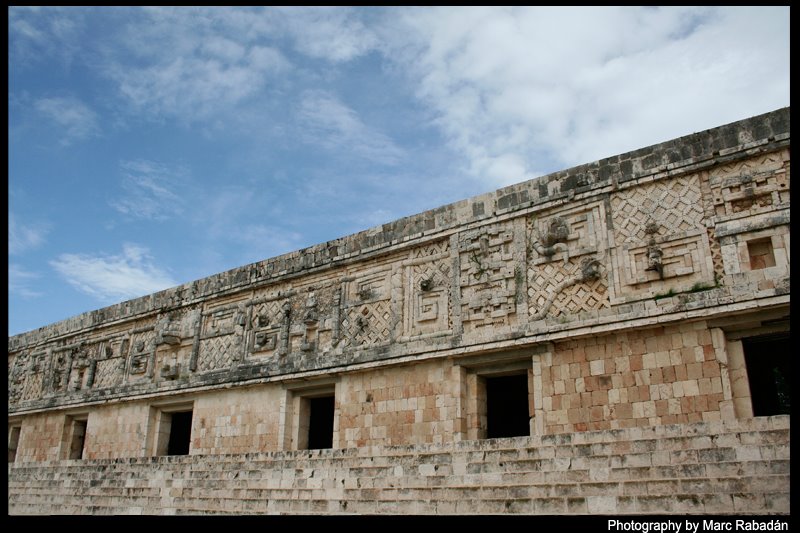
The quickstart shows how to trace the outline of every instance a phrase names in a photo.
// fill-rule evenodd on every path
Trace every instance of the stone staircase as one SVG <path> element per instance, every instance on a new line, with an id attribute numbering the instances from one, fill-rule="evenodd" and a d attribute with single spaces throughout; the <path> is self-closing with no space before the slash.
<path id="1" fill-rule="evenodd" d="M 789 415 L 722 422 L 711 422 L 565 434 L 470 441 L 437 445 L 381 447 L 208 456 L 183 456 L 9 464 L 9 514 L 550 514 L 788 514 L 790 510 Z"/>

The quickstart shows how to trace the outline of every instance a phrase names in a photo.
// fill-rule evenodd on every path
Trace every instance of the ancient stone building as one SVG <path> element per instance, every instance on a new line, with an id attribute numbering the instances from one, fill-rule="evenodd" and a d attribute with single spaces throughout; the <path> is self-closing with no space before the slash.
<path id="1" fill-rule="evenodd" d="M 578 513 L 789 513 L 789 187 L 789 108 L 535 179 L 332 241 L 85 314 L 8 339 L 9 513 L 27 513 Z"/>

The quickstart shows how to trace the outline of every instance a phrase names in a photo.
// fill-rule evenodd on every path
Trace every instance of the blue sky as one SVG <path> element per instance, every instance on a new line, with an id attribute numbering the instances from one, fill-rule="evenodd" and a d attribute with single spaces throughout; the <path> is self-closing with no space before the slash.
<path id="1" fill-rule="evenodd" d="M 9 7 L 9 335 L 16 334 L 98 308 L 345 235 L 510 184 L 766 112 L 789 105 L 789 7 L 724 8 L 135 8 Z"/>

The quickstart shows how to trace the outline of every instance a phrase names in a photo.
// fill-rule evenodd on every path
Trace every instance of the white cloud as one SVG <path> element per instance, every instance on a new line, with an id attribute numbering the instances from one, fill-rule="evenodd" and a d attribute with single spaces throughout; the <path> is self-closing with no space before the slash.
<path id="1" fill-rule="evenodd" d="M 132 14 L 145 16 L 129 27 L 125 38 L 131 51 L 143 57 L 167 53 L 179 56 L 197 52 L 198 47 L 207 52 L 220 52 L 229 58 L 232 51 L 237 54 L 251 46 L 268 40 L 278 42 L 283 39 L 289 39 L 296 50 L 305 55 L 334 62 L 348 61 L 368 53 L 379 45 L 376 35 L 363 21 L 371 10 L 342 7 L 323 7 L 292 6 L 286 7 L 152 7 L 138 9 Z"/>
<path id="2" fill-rule="evenodd" d="M 50 265 L 72 285 L 79 290 L 105 302 L 110 302 L 137 297 L 159 291 L 178 284 L 164 271 L 154 265 L 148 249 L 134 244 L 125 243 L 121 255 L 113 255 L 61 254 L 56 260 L 50 261 Z"/>
<path id="3" fill-rule="evenodd" d="M 355 111 L 341 102 L 332 95 L 323 91 L 309 91 L 304 94 L 298 109 L 298 122 L 301 128 L 301 134 L 307 142 L 317 144 L 344 156 L 355 155 L 373 162 L 383 164 L 397 164 L 403 157 L 405 152 L 386 135 L 366 125 Z"/>
<path id="4" fill-rule="evenodd" d="M 186 179 L 186 170 L 182 168 L 171 168 L 157 162 L 145 160 L 123 161 L 121 165 L 123 175 L 122 186 L 124 192 L 120 199 L 109 202 L 115 209 L 124 214 L 135 218 L 155 220 L 165 220 L 182 213 L 184 202 L 181 192 L 186 192 L 187 188 Z"/>
<path id="5" fill-rule="evenodd" d="M 54 122 L 63 129 L 63 136 L 60 142 L 63 146 L 67 146 L 73 143 L 99 134 L 100 130 L 96 113 L 78 99 L 72 97 L 41 98 L 34 103 L 36 110 L 50 120 Z"/>
<path id="6" fill-rule="evenodd" d="M 175 115 L 191 121 L 200 118 L 205 118 L 244 99 L 263 87 L 268 74 L 277 74 L 288 64 L 277 50 L 259 47 L 250 50 L 241 60 L 231 62 L 224 58 L 201 56 L 175 57 L 165 63 L 141 69 L 115 68 L 112 75 L 119 84 L 120 91 L 137 108 L 149 113 Z"/>
<path id="7" fill-rule="evenodd" d="M 9 254 L 20 254 L 28 250 L 33 249 L 41 245 L 44 241 L 46 236 L 49 231 L 49 224 L 41 223 L 30 225 L 24 225 L 19 222 L 14 214 L 9 211 L 8 220 L 8 247 Z"/>
<path id="8" fill-rule="evenodd" d="M 367 11 L 338 7 L 245 7 L 208 8 L 204 7 L 153 7 L 133 10 L 117 41 L 108 50 L 104 50 L 106 75 L 116 82 L 120 95 L 138 111 L 151 116 L 177 117 L 188 122 L 204 121 L 229 113 L 265 91 L 275 91 L 282 96 L 292 90 L 290 76 L 298 70 L 286 55 L 304 56 L 338 64 L 361 57 L 378 46 L 377 35 L 360 20 Z M 304 67 L 303 76 L 313 78 L 324 74 Z"/>
<path id="9" fill-rule="evenodd" d="M 264 45 L 260 35 L 272 27 L 271 17 L 259 18 L 260 12 L 230 8 L 183 8 L 149 8 L 136 11 L 137 16 L 126 26 L 122 38 L 127 50 L 115 49 L 109 51 L 105 73 L 117 83 L 120 93 L 138 111 L 153 116 L 176 116 L 188 122 L 206 119 L 230 109 L 265 88 L 269 82 L 280 83 L 282 75 L 292 66 L 280 50 Z"/>
<path id="10" fill-rule="evenodd" d="M 30 288 L 30 283 L 39 278 L 38 274 L 28 271 L 20 265 L 16 264 L 9 264 L 8 276 L 8 287 L 9 293 L 16 294 L 24 298 L 34 298 L 42 296 L 42 292 L 34 290 Z"/>
<path id="11" fill-rule="evenodd" d="M 219 36 L 214 36 L 201 44 L 199 51 L 211 57 L 215 57 L 222 61 L 233 62 L 240 61 L 244 56 L 246 51 L 245 47 L 230 39 Z"/>
<path id="12" fill-rule="evenodd" d="M 382 29 L 384 49 L 417 83 L 417 96 L 436 113 L 435 121 L 451 147 L 464 156 L 467 170 L 494 186 L 517 182 L 543 173 L 591 161 L 788 105 L 788 8 L 588 8 L 448 8 L 404 10 L 401 15 L 386 21 Z"/>
<path id="13" fill-rule="evenodd" d="M 64 65 L 69 66 L 79 48 L 79 36 L 84 26 L 84 13 L 82 8 L 55 6 L 39 7 L 31 6 L 9 6 L 8 11 L 9 37 L 9 53 L 24 64 L 29 65 L 45 57 L 52 56 L 58 57 Z M 18 65 L 18 61 L 13 62 Z"/>
<path id="14" fill-rule="evenodd" d="M 10 23 L 12 31 L 16 33 L 18 39 L 23 40 L 28 40 L 41 45 L 45 40 L 45 36 L 43 32 L 38 29 L 29 21 L 18 18 L 17 19 L 11 18 Z M 14 14 L 14 11 L 10 9 L 10 13 Z"/>
<path id="15" fill-rule="evenodd" d="M 356 12 L 346 8 L 325 6 L 327 7 L 289 7 L 281 9 L 281 14 L 285 16 L 285 27 L 291 35 L 298 50 L 306 55 L 335 62 L 348 61 L 363 55 L 375 48 L 378 43 L 376 35 L 356 17 Z"/>

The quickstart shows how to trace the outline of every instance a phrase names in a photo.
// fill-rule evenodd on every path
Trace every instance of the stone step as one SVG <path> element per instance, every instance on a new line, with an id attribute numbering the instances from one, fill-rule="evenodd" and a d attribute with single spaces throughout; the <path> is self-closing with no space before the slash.
<path id="1" fill-rule="evenodd" d="M 397 468 L 442 469 L 444 473 L 475 473 L 494 470 L 498 467 L 511 471 L 532 470 L 540 471 L 584 468 L 591 469 L 666 465 L 680 463 L 699 463 L 757 460 L 782 460 L 790 458 L 789 444 L 770 446 L 744 445 L 672 450 L 659 450 L 647 452 L 602 455 L 600 449 L 571 452 L 558 449 L 552 458 L 534 458 L 520 450 L 496 454 L 492 452 L 473 453 L 463 456 L 443 454 L 417 456 L 416 462 L 399 460 L 394 463 L 372 460 L 334 459 L 307 461 L 302 469 L 295 460 L 291 468 L 284 462 L 264 461 L 257 459 L 248 462 L 218 461 L 212 456 L 190 458 L 200 463 L 195 465 L 159 464 L 159 477 L 169 478 L 173 477 L 199 479 L 218 477 L 220 470 L 231 480 L 239 478 L 253 479 L 263 478 L 267 471 L 271 477 L 286 477 L 286 472 L 295 472 L 294 477 L 310 477 L 316 471 L 335 469 L 342 472 L 342 477 L 389 477 Z M 152 479 L 152 464 L 120 463 L 111 468 L 107 465 L 98 465 L 92 461 L 86 461 L 65 470 L 58 465 L 35 467 L 15 467 L 8 470 L 16 478 L 53 480 L 74 479 L 102 480 L 123 472 L 131 479 Z"/>
<path id="2" fill-rule="evenodd" d="M 211 480 L 193 484 L 189 480 L 172 482 L 168 485 L 155 482 L 153 487 L 125 487 L 113 480 L 93 485 L 72 482 L 68 485 L 55 485 L 48 482 L 24 483 L 16 482 L 9 484 L 9 493 L 23 492 L 57 496 L 66 488 L 72 494 L 104 494 L 110 491 L 128 498 L 160 497 L 166 494 L 179 494 L 186 490 L 212 491 L 223 485 L 227 494 L 237 494 L 248 491 L 271 491 L 288 493 L 292 491 L 324 492 L 359 489 L 381 491 L 391 491 L 400 488 L 426 489 L 464 487 L 532 487 L 543 486 L 555 488 L 563 487 L 566 494 L 574 493 L 574 487 L 588 488 L 593 486 L 623 489 L 623 493 L 652 492 L 657 486 L 668 487 L 668 492 L 674 491 L 676 482 L 680 483 L 680 490 L 687 492 L 697 492 L 711 480 L 745 479 L 752 483 L 769 480 L 777 486 L 788 485 L 789 461 L 778 464 L 746 465 L 731 463 L 726 470 L 720 470 L 718 465 L 701 465 L 706 471 L 692 472 L 684 467 L 668 470 L 662 468 L 658 471 L 642 468 L 634 473 L 609 471 L 607 479 L 592 479 L 590 473 L 570 471 L 543 475 L 537 472 L 521 473 L 504 473 L 497 475 L 414 477 L 397 478 L 390 483 L 381 483 L 375 479 L 347 480 L 343 483 L 327 480 L 315 485 L 285 481 L 278 483 L 248 482 L 244 481 L 234 484 Z"/>
<path id="3" fill-rule="evenodd" d="M 769 514 L 788 511 L 789 493 L 784 493 L 680 494 L 613 496 L 609 495 L 561 497 L 489 497 L 429 500 L 395 500 L 357 499 L 340 500 L 310 499 L 256 499 L 172 498 L 169 502 L 153 501 L 152 505 L 104 504 L 103 497 L 93 498 L 90 504 L 77 505 L 63 504 L 54 505 L 29 499 L 23 500 L 15 498 L 9 499 L 9 510 L 16 514 L 212 514 L 283 513 L 287 514 L 334 513 L 382 514 L 387 513 L 463 514 L 501 514 L 514 513 L 559 514 L 565 513 L 590 514 L 604 513 L 623 514 L 656 513 L 717 513 L 731 508 L 749 514 Z"/>
<path id="4" fill-rule="evenodd" d="M 451 444 L 358 449 L 260 453 L 218 456 L 186 456 L 86 461 L 56 461 L 9 465 L 9 510 L 10 514 L 119 513 L 201 514 L 250 513 L 304 513 L 365 514 L 391 512 L 436 514 L 467 513 L 705 513 L 789 513 L 789 417 L 775 417 L 746 423 L 669 426 L 581 434 L 459 442 Z M 716 435 L 703 435 L 711 426 L 723 432 Z M 632 440 L 609 441 L 610 435 Z"/>
<path id="5" fill-rule="evenodd" d="M 297 471 L 271 471 L 270 475 L 251 479 L 233 472 L 205 471 L 203 478 L 180 477 L 181 473 L 159 472 L 139 472 L 151 474 L 149 479 L 137 478 L 128 472 L 106 473 L 103 479 L 88 473 L 74 473 L 75 477 L 52 480 L 42 476 L 15 476 L 9 483 L 9 491 L 37 485 L 50 486 L 56 484 L 74 490 L 80 486 L 114 488 L 131 494 L 144 493 L 155 487 L 189 486 L 204 487 L 226 486 L 230 489 L 249 488 L 258 485 L 277 488 L 304 488 L 317 489 L 354 488 L 354 483 L 372 488 L 380 488 L 412 483 L 425 486 L 461 484 L 483 484 L 497 476 L 505 483 L 525 482 L 529 484 L 542 483 L 668 479 L 684 479 L 688 476 L 702 478 L 720 478 L 732 476 L 756 476 L 788 473 L 790 462 L 785 460 L 719 461 L 715 462 L 613 467 L 606 464 L 585 464 L 579 459 L 565 461 L 558 469 L 544 469 L 541 462 L 519 461 L 495 464 L 491 463 L 465 465 L 457 471 L 464 473 L 452 474 L 449 467 L 438 468 L 434 465 L 421 465 L 417 468 L 407 468 L 354 470 L 338 469 L 333 472 L 341 477 L 331 476 L 327 470 L 301 471 L 299 474 L 312 477 L 297 477 Z M 585 465 L 592 468 L 576 468 Z M 731 457 L 729 453 L 721 456 Z"/>
<path id="6" fill-rule="evenodd" d="M 737 477 L 710 479 L 703 478 L 660 480 L 645 482 L 590 482 L 580 483 L 496 485 L 451 485 L 436 487 L 422 485 L 404 484 L 395 488 L 351 488 L 334 491 L 322 489 L 299 489 L 259 488 L 214 490 L 198 487 L 172 489 L 169 494 L 174 497 L 225 499 L 225 498 L 266 500 L 279 499 L 336 499 L 355 500 L 462 499 L 472 497 L 488 498 L 493 497 L 513 498 L 530 497 L 604 496 L 610 494 L 635 495 L 737 493 L 749 490 L 775 492 L 775 487 L 788 486 L 789 474 L 781 476 L 765 476 L 742 479 Z"/>
<path id="7" fill-rule="evenodd" d="M 411 480 L 402 480 L 401 486 L 390 488 L 346 488 L 334 490 L 326 489 L 260 487 L 215 489 L 207 487 L 179 487 L 152 489 L 149 493 L 133 494 L 125 490 L 109 493 L 108 487 L 75 487 L 73 494 L 82 496 L 147 499 L 186 497 L 205 499 L 239 499 L 243 498 L 266 499 L 312 499 L 317 498 L 358 500 L 363 499 L 402 499 L 426 497 L 441 499 L 462 499 L 469 496 L 515 498 L 534 495 L 538 497 L 591 496 L 600 496 L 609 494 L 634 495 L 725 493 L 741 492 L 749 489 L 776 492 L 775 487 L 788 487 L 789 473 L 781 475 L 749 477 L 660 479 L 647 481 L 616 481 L 544 484 L 522 479 L 517 483 L 504 479 L 502 484 L 488 484 L 476 479 L 474 484 L 463 485 L 452 483 L 443 486 L 415 485 Z M 57 488 L 28 486 L 27 495 L 43 498 L 64 498 Z"/>
<path id="8" fill-rule="evenodd" d="M 382 514 L 386 513 L 473 514 L 539 513 L 546 514 L 576 513 L 580 514 L 597 513 L 633 514 L 644 513 L 718 513 L 721 509 L 737 508 L 753 514 L 772 514 L 788 502 L 788 493 L 780 495 L 763 493 L 759 494 L 730 494 L 662 495 L 608 496 L 489 498 L 464 498 L 436 501 L 355 499 L 342 500 L 286 499 L 250 499 L 222 501 L 209 498 L 174 498 L 171 505 L 180 510 L 178 514 L 201 514 L 209 510 L 216 512 L 235 510 L 240 513 L 284 513 L 288 514 L 335 513 Z"/>
<path id="9" fill-rule="evenodd" d="M 569 512 L 577 512 L 575 502 L 603 501 L 610 494 L 620 494 L 615 501 L 628 502 L 628 507 L 620 510 L 631 512 L 647 511 L 660 496 L 676 499 L 678 503 L 665 509 L 675 511 L 703 511 L 702 502 L 721 500 L 729 502 L 737 501 L 742 509 L 787 512 L 789 508 L 789 491 L 776 491 L 774 487 L 789 487 L 788 475 L 781 479 L 742 480 L 733 478 L 725 480 L 681 480 L 677 483 L 635 484 L 583 484 L 546 487 L 510 486 L 458 487 L 432 487 L 389 490 L 346 490 L 333 495 L 321 490 L 266 491 L 262 493 L 247 491 L 233 492 L 222 490 L 216 492 L 183 490 L 168 496 L 134 498 L 95 491 L 80 491 L 68 497 L 52 493 L 17 495 L 9 495 L 9 508 L 23 513 L 26 507 L 48 508 L 60 514 L 61 508 L 76 498 L 97 507 L 155 509 L 163 508 L 251 512 L 264 512 L 262 503 L 267 501 L 272 511 L 279 511 L 279 501 L 329 501 L 329 510 L 323 512 L 337 512 L 343 501 L 349 503 L 344 511 L 354 512 L 367 506 L 363 512 L 372 512 L 371 506 L 377 502 L 401 505 L 405 508 L 421 501 L 432 501 L 444 505 L 448 502 L 472 501 L 479 502 L 491 500 L 521 502 L 529 500 L 546 501 L 553 508 L 555 501 L 567 501 Z M 302 512 L 309 509 L 300 503 L 289 504 L 279 512 Z M 650 507 L 631 503 L 636 501 L 649 503 Z M 527 504 L 514 504 L 514 509 L 519 507 L 528 508 Z M 245 509 L 240 502 L 245 500 L 250 502 Z"/>
<path id="10" fill-rule="evenodd" d="M 688 457 L 698 455 L 697 461 L 766 458 L 764 459 L 784 458 L 789 456 L 789 445 L 749 445 L 737 444 L 730 446 L 714 445 L 703 439 L 697 439 L 693 446 L 676 446 L 671 449 L 660 449 L 655 444 L 647 449 L 640 446 L 621 453 L 613 453 L 606 449 L 595 447 L 575 447 L 553 448 L 550 453 L 540 450 L 521 450 L 494 452 L 494 451 L 429 455 L 421 454 L 410 458 L 398 457 L 394 462 L 390 456 L 366 460 L 353 458 L 332 461 L 320 458 L 304 461 L 276 462 L 254 458 L 246 463 L 224 463 L 227 467 L 254 470 L 267 467 L 298 471 L 311 470 L 334 462 L 338 467 L 351 469 L 384 469 L 399 466 L 417 466 L 421 464 L 433 464 L 440 465 L 474 463 L 485 464 L 495 462 L 534 461 L 552 461 L 560 459 L 583 460 L 612 458 L 616 461 L 629 463 L 638 459 L 647 457 L 666 458 L 681 454 Z M 203 471 L 201 465 L 191 471 Z"/>
<path id="11" fill-rule="evenodd" d="M 548 468 L 563 469 L 564 464 L 586 464 L 588 468 L 595 468 L 606 463 L 613 467 L 651 465 L 695 462 L 701 463 L 738 460 L 769 459 L 785 459 L 789 457 L 790 446 L 765 446 L 741 445 L 736 447 L 716 447 L 617 454 L 575 454 L 561 453 L 551 458 L 533 458 L 522 456 L 498 456 L 488 453 L 473 457 L 438 456 L 434 458 L 421 456 L 417 458 L 418 462 L 404 461 L 381 464 L 358 462 L 325 461 L 321 460 L 306 463 L 303 468 L 267 461 L 254 460 L 244 464 L 210 462 L 189 470 L 191 477 L 198 478 L 207 477 L 220 469 L 231 472 L 230 477 L 259 477 L 266 471 L 295 471 L 298 477 L 309 476 L 312 471 L 327 470 L 332 466 L 359 477 L 374 477 L 381 474 L 387 474 L 397 467 L 436 468 L 456 468 L 455 465 L 466 465 L 470 469 L 493 468 L 492 464 L 528 464 L 539 470 Z"/>
<path id="12" fill-rule="evenodd" d="M 779 429 L 736 431 L 709 436 L 685 434 L 695 428 L 694 424 L 597 432 L 483 440 L 479 441 L 464 441 L 425 450 L 406 446 L 358 449 L 255 453 L 251 454 L 213 456 L 216 463 L 231 463 L 231 467 L 243 468 L 254 462 L 280 463 L 280 468 L 313 468 L 315 464 L 336 461 L 342 464 L 364 464 L 365 459 L 371 466 L 402 465 L 406 462 L 422 462 L 443 463 L 455 461 L 471 462 L 488 454 L 501 460 L 573 457 L 609 456 L 650 452 L 722 447 L 735 448 L 751 445 L 753 449 L 767 444 L 788 445 L 790 436 L 789 428 Z M 181 465 L 190 470 L 195 469 L 198 456 L 158 457 L 96 460 L 90 462 L 100 468 L 113 470 L 125 465 Z M 35 464 L 39 469 L 51 466 L 65 472 L 83 470 L 86 461 L 50 461 Z M 629 439 L 610 440 L 609 434 L 618 434 Z M 632 430 L 639 430 L 639 438 L 631 438 Z M 764 422 L 758 425 L 769 426 Z M 772 419 L 753 419 L 759 421 Z"/>
<path id="13" fill-rule="evenodd" d="M 107 500 L 114 500 L 115 505 L 124 504 L 148 505 L 161 502 L 161 497 L 140 497 L 128 498 L 120 494 L 112 494 L 93 492 L 85 492 L 81 491 L 69 494 L 47 492 L 32 490 L 22 494 L 9 494 L 9 505 L 13 502 L 34 502 L 54 505 L 71 504 L 75 502 L 75 497 L 90 497 L 93 504 L 103 502 Z"/>

